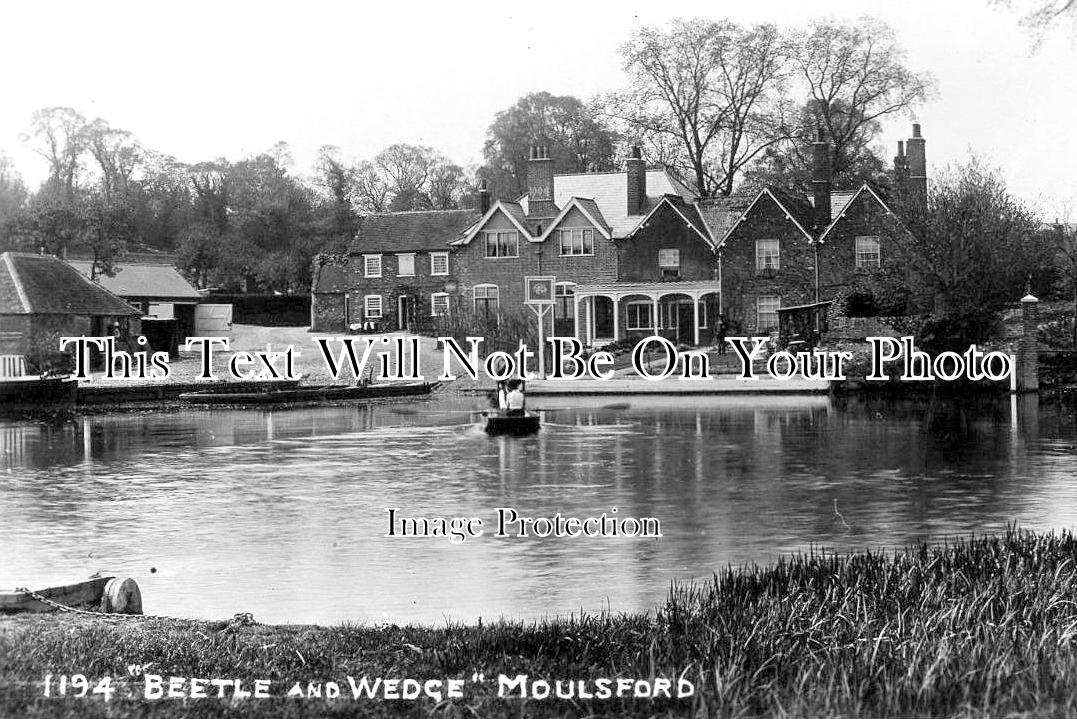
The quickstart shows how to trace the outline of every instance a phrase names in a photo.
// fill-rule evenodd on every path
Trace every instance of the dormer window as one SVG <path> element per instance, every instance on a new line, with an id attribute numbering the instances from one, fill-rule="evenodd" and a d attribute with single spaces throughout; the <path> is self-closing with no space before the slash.
<path id="1" fill-rule="evenodd" d="M 586 256 L 594 254 L 593 229 L 563 229 L 559 231 L 560 233 L 560 256 Z"/>
<path id="2" fill-rule="evenodd" d="M 514 230 L 510 231 L 489 231 L 485 233 L 486 239 L 486 252 L 485 256 L 488 258 L 513 258 L 518 257 L 518 232 Z"/>

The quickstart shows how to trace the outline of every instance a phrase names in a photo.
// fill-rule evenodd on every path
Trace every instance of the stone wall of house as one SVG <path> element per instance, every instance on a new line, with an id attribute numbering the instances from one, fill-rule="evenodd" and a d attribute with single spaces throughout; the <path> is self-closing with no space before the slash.
<path id="1" fill-rule="evenodd" d="M 315 332 L 342 332 L 346 330 L 344 293 L 314 293 L 311 298 L 312 304 L 312 313 L 311 330 Z"/>
<path id="2" fill-rule="evenodd" d="M 871 194 L 865 191 L 861 193 L 844 211 L 840 220 L 819 247 L 820 279 L 820 299 L 827 299 L 841 293 L 856 292 L 877 293 L 879 288 L 875 279 L 881 270 L 893 269 L 898 261 L 893 243 L 898 234 L 906 232 L 901 226 L 878 202 Z M 857 236 L 878 236 L 880 245 L 880 268 L 856 268 L 856 240 Z"/>
<path id="3" fill-rule="evenodd" d="M 723 313 L 732 326 L 732 331 L 755 335 L 765 333 L 757 324 L 757 299 L 761 296 L 779 296 L 781 306 L 791 306 L 809 303 L 814 300 L 814 252 L 806 237 L 786 216 L 785 212 L 769 198 L 763 197 L 751 210 L 744 221 L 739 223 L 726 240 L 721 251 L 723 299 Z M 780 269 L 776 272 L 760 272 L 756 270 L 756 239 L 778 239 Z"/>

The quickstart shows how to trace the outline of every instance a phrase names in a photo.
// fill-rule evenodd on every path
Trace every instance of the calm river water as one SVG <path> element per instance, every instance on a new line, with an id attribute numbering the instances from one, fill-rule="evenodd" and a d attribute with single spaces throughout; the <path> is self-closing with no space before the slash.
<path id="1" fill-rule="evenodd" d="M 1029 399 L 960 410 L 949 404 L 864 402 L 812 397 L 755 397 L 734 398 L 648 398 L 532 399 L 532 405 L 550 408 L 542 432 L 531 438 L 488 438 L 474 422 L 475 399 L 264 411 L 226 410 L 89 416 L 58 426 L 0 421 L 0 586 L 32 585 L 104 571 L 133 576 L 141 585 L 147 612 L 217 619 L 248 610 L 262 622 L 425 622 L 651 609 L 665 598 L 671 582 L 706 578 L 725 563 L 762 562 L 816 545 L 843 551 L 1002 529 L 1011 521 L 1036 530 L 1077 525 L 1077 437 L 1072 416 Z M 443 538 L 385 538 L 387 506 L 412 516 L 480 517 L 491 527 L 498 507 L 515 507 L 522 516 L 596 516 L 617 507 L 618 516 L 655 517 L 661 521 L 662 538 L 519 539 L 484 536 L 453 544 Z"/>

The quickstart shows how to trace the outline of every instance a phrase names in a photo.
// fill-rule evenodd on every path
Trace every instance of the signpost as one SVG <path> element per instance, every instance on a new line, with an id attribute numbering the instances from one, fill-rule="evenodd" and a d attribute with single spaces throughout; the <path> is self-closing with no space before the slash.
<path id="1" fill-rule="evenodd" d="M 545 316 L 553 309 L 555 301 L 555 284 L 556 278 L 552 276 L 530 276 L 525 278 L 525 303 L 535 313 L 538 323 L 538 334 L 539 342 L 538 353 L 540 378 L 545 378 Z"/>

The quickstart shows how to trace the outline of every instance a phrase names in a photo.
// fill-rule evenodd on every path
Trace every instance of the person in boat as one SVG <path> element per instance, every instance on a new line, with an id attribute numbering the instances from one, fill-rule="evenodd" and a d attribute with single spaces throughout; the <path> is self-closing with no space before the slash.
<path id="1" fill-rule="evenodd" d="M 519 380 L 514 380 L 510 385 L 506 400 L 506 407 L 505 414 L 508 416 L 524 416 L 526 402 L 523 388 L 523 383 Z"/>

